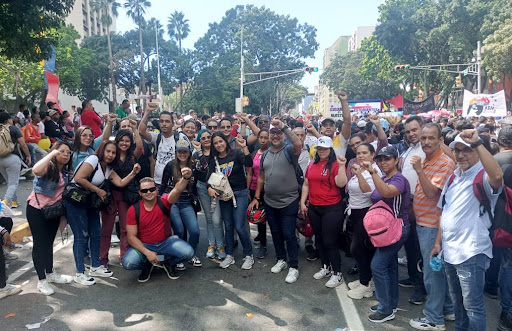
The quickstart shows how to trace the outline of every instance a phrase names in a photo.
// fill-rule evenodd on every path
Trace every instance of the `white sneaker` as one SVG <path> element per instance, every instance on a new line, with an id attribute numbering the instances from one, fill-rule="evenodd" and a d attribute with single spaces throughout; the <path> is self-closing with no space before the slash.
<path id="1" fill-rule="evenodd" d="M 254 259 L 252 255 L 251 256 L 247 256 L 244 258 L 244 262 L 242 266 L 241 265 L 241 269 L 247 270 L 251 269 L 254 263 Z"/>
<path id="2" fill-rule="evenodd" d="M 278 260 L 276 264 L 271 268 L 271 272 L 274 273 L 278 273 L 287 268 L 288 268 L 288 265 L 286 261 L 282 260 Z"/>
<path id="3" fill-rule="evenodd" d="M 407 266 L 408 261 L 406 256 L 404 256 L 399 258 L 398 259 L 398 264 L 402 266 Z"/>
<path id="4" fill-rule="evenodd" d="M 333 273 L 330 278 L 326 283 L 325 286 L 329 288 L 334 288 L 342 284 L 343 282 L 343 278 L 341 273 L 338 274 L 334 273 Z"/>
<path id="5" fill-rule="evenodd" d="M 97 268 L 92 268 L 91 266 L 89 274 L 92 277 L 96 276 L 97 277 L 111 277 L 113 274 L 113 272 L 109 270 L 104 266 L 101 266 Z"/>
<path id="6" fill-rule="evenodd" d="M 234 257 L 231 255 L 227 255 L 225 259 L 221 262 L 219 266 L 224 269 L 229 267 L 231 265 L 235 263 Z"/>
<path id="7" fill-rule="evenodd" d="M 4 259 L 7 260 L 14 260 L 18 259 L 18 256 L 9 251 L 7 248 L 3 247 L 2 250 L 3 248 Z"/>
<path id="8" fill-rule="evenodd" d="M 352 290 L 348 291 L 347 295 L 352 299 L 356 299 L 356 300 L 364 298 L 369 298 L 373 296 L 373 290 L 370 284 L 367 286 L 361 284 L 361 285 Z"/>
<path id="9" fill-rule="evenodd" d="M 290 266 L 289 271 L 285 279 L 285 282 L 290 284 L 296 282 L 299 276 L 299 272 L 297 268 L 293 268 L 291 267 Z"/>
<path id="10" fill-rule="evenodd" d="M 52 287 L 49 283 L 48 280 L 45 279 L 43 280 L 38 281 L 37 288 L 41 293 L 47 296 L 51 295 L 55 293 Z"/>
<path id="11" fill-rule="evenodd" d="M 46 280 L 50 283 L 67 284 L 71 283 L 73 281 L 73 277 L 71 276 L 65 275 L 61 275 L 57 273 L 53 272 L 54 273 L 47 274 Z"/>
<path id="12" fill-rule="evenodd" d="M 74 281 L 79 284 L 88 286 L 96 284 L 94 278 L 86 276 L 84 273 L 77 273 L 75 277 L 74 276 Z"/>
<path id="13" fill-rule="evenodd" d="M 329 268 L 325 268 L 327 267 L 325 266 L 321 268 L 320 271 L 319 271 L 313 275 L 313 278 L 319 280 L 328 277 L 332 274 L 332 272 Z"/>
<path id="14" fill-rule="evenodd" d="M 5 298 L 5 297 L 17 294 L 20 292 L 21 292 L 21 288 L 19 285 L 5 284 L 7 285 L 3 288 L 0 288 L 0 299 Z"/>
<path id="15" fill-rule="evenodd" d="M 361 284 L 359 280 L 355 280 L 357 281 L 353 281 L 349 283 L 348 282 L 348 286 L 349 290 L 352 290 L 360 286 Z"/>

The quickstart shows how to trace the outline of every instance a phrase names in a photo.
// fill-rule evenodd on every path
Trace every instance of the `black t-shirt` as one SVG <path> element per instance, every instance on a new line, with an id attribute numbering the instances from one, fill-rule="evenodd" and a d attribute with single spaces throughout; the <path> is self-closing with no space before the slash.
<path id="1" fill-rule="evenodd" d="M 133 156 L 131 158 L 124 160 L 126 161 L 119 160 L 112 165 L 113 170 L 114 170 L 121 179 L 129 175 L 132 170 L 135 163 L 135 160 Z M 120 188 L 111 183 L 111 189 L 118 191 L 122 191 L 126 188 Z"/>
<path id="2" fill-rule="evenodd" d="M 49 120 L 45 122 L 45 135 L 51 138 L 60 138 L 64 135 L 64 131 L 61 125 L 56 123 L 52 120 Z"/>
<path id="3" fill-rule="evenodd" d="M 18 139 L 23 137 L 22 133 L 21 133 L 20 129 L 13 125 L 8 127 L 10 128 L 9 129 L 11 137 L 12 142 L 15 144 L 15 147 L 12 153 L 13 154 L 18 156 L 23 159 L 22 152 L 20 152 L 19 144 L 17 142 Z"/>
<path id="4" fill-rule="evenodd" d="M 504 184 L 509 187 L 512 187 L 512 151 L 505 151 L 497 154 L 494 157 L 504 172 Z"/>
<path id="5" fill-rule="evenodd" d="M 152 157 L 152 150 L 151 145 L 147 143 L 143 140 L 143 148 L 142 153 L 138 160 L 137 161 L 141 167 L 141 171 L 137 174 L 136 179 L 138 181 L 141 179 L 145 177 L 151 177 L 150 164 L 149 158 Z"/>
<path id="6" fill-rule="evenodd" d="M 223 158 L 217 157 L 221 170 L 228 178 L 231 187 L 233 191 L 242 190 L 247 188 L 247 184 L 246 177 L 245 167 L 252 167 L 253 163 L 252 158 L 250 154 L 246 155 L 240 150 L 230 150 L 227 155 L 227 156 Z M 209 174 L 215 172 L 216 165 L 214 158 L 210 158 L 209 163 Z"/>

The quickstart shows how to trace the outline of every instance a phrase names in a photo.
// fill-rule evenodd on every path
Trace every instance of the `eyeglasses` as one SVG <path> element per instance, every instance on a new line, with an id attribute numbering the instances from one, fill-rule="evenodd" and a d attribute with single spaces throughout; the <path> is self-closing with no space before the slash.
<path id="1" fill-rule="evenodd" d="M 285 134 L 281 131 L 272 131 L 271 130 L 270 135 L 274 135 L 279 136 Z"/>
<path id="2" fill-rule="evenodd" d="M 207 128 L 211 130 L 212 129 L 218 129 L 218 126 L 207 126 Z"/>
<path id="3" fill-rule="evenodd" d="M 200 140 L 205 141 L 206 140 L 210 140 L 211 138 L 211 136 L 204 136 L 200 138 Z"/>
<path id="4" fill-rule="evenodd" d="M 461 150 L 456 148 L 453 149 L 453 153 L 456 154 L 462 154 L 469 155 L 473 150 L 469 147 L 467 147 Z"/>
<path id="5" fill-rule="evenodd" d="M 156 187 L 152 187 L 150 188 L 140 189 L 140 192 L 145 194 L 149 192 L 155 192 L 157 188 Z"/>
<path id="6" fill-rule="evenodd" d="M 81 137 L 88 138 L 94 138 L 94 135 L 92 134 L 81 134 Z"/>
<path id="7" fill-rule="evenodd" d="M 231 129 L 231 126 L 221 126 L 220 128 L 224 130 L 225 129 Z"/>
<path id="8" fill-rule="evenodd" d="M 59 153 L 66 155 L 70 155 L 73 153 L 69 150 L 59 150 L 58 149 Z"/>
<path id="9" fill-rule="evenodd" d="M 269 121 L 265 120 L 260 120 L 257 122 L 262 124 L 265 123 L 269 123 Z"/>

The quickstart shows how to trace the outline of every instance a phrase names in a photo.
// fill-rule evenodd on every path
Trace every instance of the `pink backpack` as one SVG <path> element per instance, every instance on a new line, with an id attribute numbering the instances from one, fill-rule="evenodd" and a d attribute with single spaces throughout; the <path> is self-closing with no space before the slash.
<path id="1" fill-rule="evenodd" d="M 372 243 L 376 247 L 384 247 L 389 246 L 399 241 L 402 235 L 402 229 L 403 223 L 402 219 L 396 217 L 392 209 L 382 200 L 374 204 L 368 211 L 364 218 L 363 223 L 366 230 Z"/>

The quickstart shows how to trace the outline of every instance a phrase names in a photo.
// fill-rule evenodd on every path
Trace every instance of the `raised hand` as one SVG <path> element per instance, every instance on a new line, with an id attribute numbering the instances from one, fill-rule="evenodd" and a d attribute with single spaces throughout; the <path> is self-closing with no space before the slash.
<path id="1" fill-rule="evenodd" d="M 340 155 L 337 155 L 336 158 L 336 160 L 338 164 L 340 167 L 344 167 L 347 161 L 346 158 Z"/>
<path id="2" fill-rule="evenodd" d="M 192 170 L 190 168 L 186 167 L 185 167 L 181 169 L 181 173 L 183 178 L 188 179 L 192 176 Z"/>
<path id="3" fill-rule="evenodd" d="M 339 93 L 338 91 L 338 95 L 337 93 L 338 98 L 341 102 L 349 100 L 348 99 L 348 97 L 346 93 L 347 92 L 341 91 Z"/>
<path id="4" fill-rule="evenodd" d="M 247 145 L 247 144 L 244 138 L 239 134 L 238 134 L 236 138 L 237 144 L 237 146 L 241 149 L 246 147 Z"/>
<path id="5" fill-rule="evenodd" d="M 133 171 L 136 176 L 141 170 L 141 168 L 140 164 L 136 163 L 137 164 L 134 164 L 132 171 Z"/>
<path id="6" fill-rule="evenodd" d="M 201 143 L 195 140 L 192 140 L 192 145 L 194 146 L 195 150 L 199 152 L 200 150 L 201 152 Z"/>
<path id="7" fill-rule="evenodd" d="M 271 121 L 271 125 L 272 125 L 277 128 L 279 129 L 283 129 L 284 127 L 284 123 L 278 119 L 274 119 Z"/>
<path id="8" fill-rule="evenodd" d="M 357 176 L 361 174 L 365 171 L 365 168 L 362 167 L 358 164 L 353 164 L 351 168 L 353 173 Z"/>
<path id="9" fill-rule="evenodd" d="M 421 171 L 422 169 L 422 161 L 420 156 L 416 155 L 413 155 L 410 160 L 410 164 L 412 165 L 414 170 L 417 172 Z"/>
<path id="10" fill-rule="evenodd" d="M 467 130 L 463 130 L 460 134 L 460 138 L 461 137 L 463 141 L 469 144 L 476 143 L 480 138 L 479 139 L 478 133 L 476 129 L 465 129 Z"/>
<path id="11" fill-rule="evenodd" d="M 362 165 L 363 168 L 371 173 L 373 172 L 373 167 L 371 162 L 369 161 L 364 161 Z"/>

